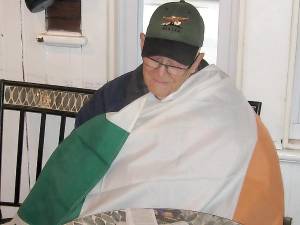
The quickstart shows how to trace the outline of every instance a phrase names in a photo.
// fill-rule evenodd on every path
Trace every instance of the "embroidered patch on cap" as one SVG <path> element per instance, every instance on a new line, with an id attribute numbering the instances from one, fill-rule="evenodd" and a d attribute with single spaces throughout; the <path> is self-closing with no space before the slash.
<path id="1" fill-rule="evenodd" d="M 163 20 L 164 21 L 160 24 L 163 26 L 172 25 L 176 26 L 180 26 L 181 24 L 190 20 L 191 19 L 184 17 L 171 16 L 167 17 L 163 17 L 162 21 Z"/>

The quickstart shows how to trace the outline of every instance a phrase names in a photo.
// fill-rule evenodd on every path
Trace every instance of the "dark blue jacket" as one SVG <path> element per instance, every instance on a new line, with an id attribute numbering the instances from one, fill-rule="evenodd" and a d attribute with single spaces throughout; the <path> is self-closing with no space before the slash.
<path id="1" fill-rule="evenodd" d="M 142 65 L 136 68 L 136 69 L 121 76 L 109 82 L 96 91 L 95 93 L 88 103 L 84 105 L 77 115 L 75 123 L 75 128 L 76 128 L 86 121 L 95 116 L 101 114 L 109 112 L 116 112 L 118 111 L 133 101 L 149 92 L 143 80 L 143 69 Z M 198 69 L 200 70 L 209 64 L 203 59 L 200 64 Z"/>

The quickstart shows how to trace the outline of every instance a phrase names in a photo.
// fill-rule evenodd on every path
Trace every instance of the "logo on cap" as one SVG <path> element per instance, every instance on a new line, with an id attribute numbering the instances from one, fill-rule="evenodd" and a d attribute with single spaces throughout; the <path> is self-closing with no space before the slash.
<path id="1" fill-rule="evenodd" d="M 163 17 L 163 21 L 161 25 L 164 26 L 171 25 L 175 26 L 179 26 L 183 23 L 188 21 L 189 19 L 190 18 L 182 17 L 170 16 L 168 17 Z"/>

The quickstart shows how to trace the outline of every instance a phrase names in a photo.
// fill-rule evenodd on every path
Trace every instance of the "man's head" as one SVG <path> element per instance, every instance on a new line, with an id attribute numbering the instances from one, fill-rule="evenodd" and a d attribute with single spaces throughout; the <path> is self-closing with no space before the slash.
<path id="1" fill-rule="evenodd" d="M 194 72 L 203 58 L 203 54 L 197 54 L 203 43 L 204 35 L 204 22 L 197 9 L 192 5 L 182 0 L 179 2 L 171 2 L 161 5 L 152 15 L 146 34 L 141 34 L 141 41 L 142 55 L 144 63 L 143 66 L 144 80 L 149 90 L 157 97 L 161 99 L 167 96 L 178 89 L 187 78 Z"/>

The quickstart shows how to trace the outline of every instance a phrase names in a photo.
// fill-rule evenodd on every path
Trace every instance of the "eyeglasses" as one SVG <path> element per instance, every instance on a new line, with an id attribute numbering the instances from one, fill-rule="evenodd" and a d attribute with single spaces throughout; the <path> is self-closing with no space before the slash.
<path id="1" fill-rule="evenodd" d="M 164 64 L 150 57 L 144 57 L 143 60 L 144 64 L 149 67 L 153 69 L 157 69 L 161 66 L 164 66 L 167 72 L 168 73 L 172 75 L 181 75 L 189 69 L 189 67 L 185 68 L 180 67 L 171 65 Z"/>

